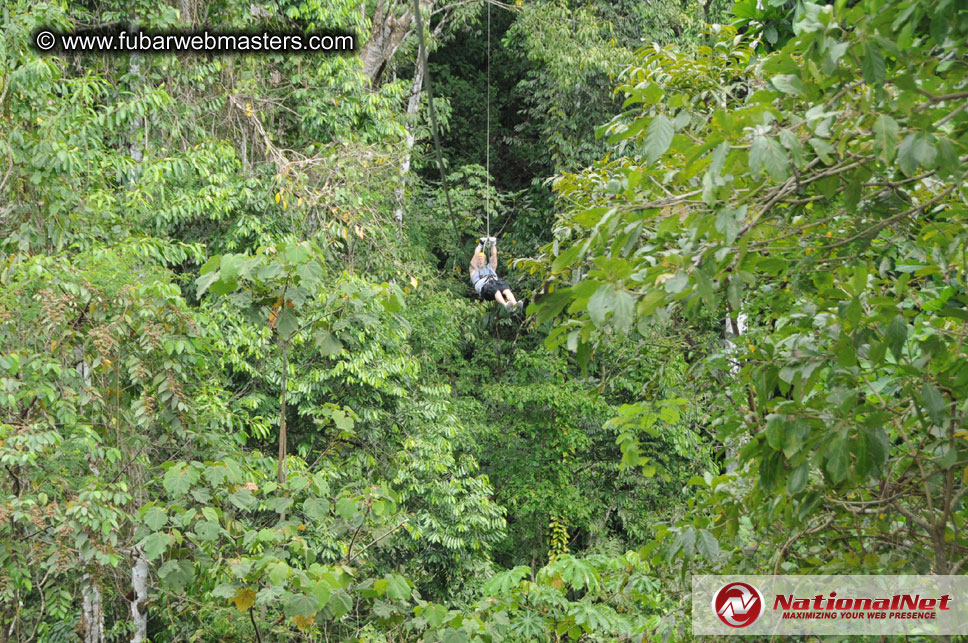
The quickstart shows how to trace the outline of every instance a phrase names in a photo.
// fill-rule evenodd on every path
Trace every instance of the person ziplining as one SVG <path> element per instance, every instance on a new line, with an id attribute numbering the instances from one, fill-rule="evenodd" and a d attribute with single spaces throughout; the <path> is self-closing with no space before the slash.
<path id="1" fill-rule="evenodd" d="M 493 300 L 499 303 L 509 312 L 521 310 L 525 304 L 516 300 L 507 283 L 497 276 L 497 261 L 496 238 L 490 235 L 490 102 L 490 51 L 491 29 L 490 4 L 487 8 L 487 83 L 485 148 L 486 152 L 485 171 L 485 198 L 486 236 L 481 238 L 470 261 L 469 275 L 475 290 L 483 300 Z M 413 11 L 416 23 L 418 42 L 418 55 L 422 60 L 423 76 L 428 98 L 428 108 L 437 162 L 447 206 L 458 245 L 461 245 L 461 235 L 450 196 L 434 106 L 433 93 L 419 0 L 413 0 Z M 489 264 L 484 250 L 490 245 L 490 259 Z"/>
<path id="2" fill-rule="evenodd" d="M 506 282 L 500 279 L 496 272 L 497 266 L 497 243 L 495 237 L 483 237 L 474 252 L 469 269 L 469 275 L 476 291 L 482 299 L 498 301 L 508 312 L 520 310 L 523 306 L 523 302 L 518 302 Z M 486 264 L 485 248 L 490 245 L 490 261 Z"/>

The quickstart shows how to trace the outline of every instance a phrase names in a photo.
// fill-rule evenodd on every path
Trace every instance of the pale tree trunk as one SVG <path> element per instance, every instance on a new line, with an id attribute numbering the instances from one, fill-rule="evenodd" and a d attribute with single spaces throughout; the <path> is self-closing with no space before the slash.
<path id="1" fill-rule="evenodd" d="M 86 569 L 81 581 L 82 606 L 82 638 L 85 643 L 105 643 L 104 614 L 102 596 L 98 580 L 91 574 L 90 569 Z M 97 463 L 92 456 L 88 456 L 87 460 L 91 471 L 95 477 L 99 477 L 100 473 Z"/>
<path id="2" fill-rule="evenodd" d="M 148 598 L 147 586 L 148 574 L 148 561 L 141 547 L 136 547 L 133 552 L 134 558 L 131 574 L 131 579 L 134 596 L 130 606 L 132 621 L 136 627 L 130 643 L 143 643 L 147 637 L 147 611 L 142 609 Z"/>
<path id="3" fill-rule="evenodd" d="M 418 54 L 415 69 L 415 73 L 407 109 L 407 119 L 408 127 L 406 133 L 406 146 L 403 160 L 400 167 L 401 185 L 395 191 L 397 207 L 394 213 L 395 220 L 402 225 L 403 219 L 403 209 L 405 194 L 405 187 L 411 163 L 412 152 L 415 142 L 415 132 L 417 125 L 416 115 L 418 111 L 424 76 L 424 66 L 422 57 Z"/>
<path id="4" fill-rule="evenodd" d="M 89 573 L 85 573 L 82 579 L 82 609 L 83 639 L 84 643 L 105 643 L 104 626 L 104 616 L 101 592 L 96 580 Z"/>
<path id="5" fill-rule="evenodd" d="M 132 637 L 129 643 L 143 643 L 147 638 L 147 613 L 149 565 L 145 552 L 140 546 L 134 546 L 131 551 L 131 592 L 133 597 L 130 603 L 130 613 L 133 629 Z M 131 513 L 136 513 L 144 503 L 144 494 L 145 478 L 143 467 L 139 464 L 135 464 L 131 481 L 132 491 L 132 497 L 135 505 Z"/>
<path id="6" fill-rule="evenodd" d="M 736 342 L 738 338 L 746 333 L 748 318 L 746 314 L 741 311 L 734 317 L 728 314 L 725 320 L 725 330 L 726 352 L 731 355 L 737 353 L 737 346 Z M 740 369 L 740 365 L 738 361 L 731 359 L 730 374 L 734 375 L 738 373 Z"/>
<path id="7" fill-rule="evenodd" d="M 147 613 L 143 606 L 147 601 L 148 560 L 141 547 L 134 547 L 132 551 L 131 586 L 134 597 L 130 604 L 131 617 L 134 628 L 131 643 L 142 643 L 147 637 Z M 143 121 L 140 117 L 135 119 L 132 127 L 130 143 L 130 155 L 137 165 L 142 163 L 144 154 L 142 135 Z M 131 55 L 129 65 L 129 72 L 132 78 L 132 88 L 134 92 L 140 91 L 143 83 L 142 60 L 139 55 Z M 141 507 L 142 499 L 143 476 L 139 475 L 132 480 L 134 488 L 132 496 L 137 506 L 135 510 Z M 192 7 L 189 1 L 183 0 L 180 4 L 183 19 L 191 20 Z M 137 181 L 141 171 L 141 167 L 136 167 L 133 173 L 131 184 Z M 141 467 L 137 466 L 134 471 L 140 474 Z M 123 449 L 125 445 L 119 444 L 119 448 Z M 115 420 L 120 423 L 120 416 Z M 118 430 L 120 442 L 120 425 Z"/>
<path id="8" fill-rule="evenodd" d="M 725 319 L 725 333 L 726 353 L 732 357 L 738 350 L 737 341 L 746 333 L 748 320 L 748 316 L 740 310 L 735 316 L 728 314 Z M 743 435 L 729 441 L 726 445 L 726 472 L 733 472 L 739 467 L 737 462 L 739 450 L 749 439 L 749 435 Z M 741 368 L 738 361 L 730 356 L 730 374 L 735 376 Z"/>
<path id="9" fill-rule="evenodd" d="M 181 20 L 186 26 L 191 27 L 194 25 L 195 19 L 195 8 L 193 0 L 178 0 L 179 12 Z"/>

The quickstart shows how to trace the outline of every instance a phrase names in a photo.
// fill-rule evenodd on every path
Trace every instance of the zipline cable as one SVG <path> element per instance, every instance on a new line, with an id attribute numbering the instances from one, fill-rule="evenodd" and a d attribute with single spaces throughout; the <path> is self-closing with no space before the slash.
<path id="1" fill-rule="evenodd" d="M 490 2 L 486 2 L 487 8 L 487 38 L 486 61 L 486 173 L 486 191 L 485 195 L 486 227 L 486 236 L 490 238 L 490 170 L 489 151 L 490 153 L 490 114 L 491 98 L 490 94 L 491 88 L 490 66 L 491 46 L 491 9 Z"/>
<path id="2" fill-rule="evenodd" d="M 428 102 L 432 131 L 436 152 L 438 166 L 440 171 L 442 183 L 458 246 L 459 248 L 461 241 L 461 236 L 457 224 L 449 192 L 439 137 L 438 127 L 435 112 L 426 45 L 424 39 L 423 24 L 418 0 L 413 0 L 414 13 L 416 21 L 419 44 L 419 54 L 422 58 L 424 78 L 428 96 Z"/>

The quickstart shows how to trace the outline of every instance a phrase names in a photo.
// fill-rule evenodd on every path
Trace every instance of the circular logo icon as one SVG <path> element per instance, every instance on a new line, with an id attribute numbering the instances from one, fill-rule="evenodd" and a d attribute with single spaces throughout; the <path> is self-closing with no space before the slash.
<path id="1" fill-rule="evenodd" d="M 52 32 L 44 30 L 36 34 L 35 43 L 38 49 L 42 51 L 50 51 L 56 44 L 56 37 Z"/>
<path id="2" fill-rule="evenodd" d="M 735 628 L 742 628 L 753 624 L 763 612 L 764 599 L 759 590 L 752 585 L 742 582 L 733 582 L 725 585 L 714 594 L 712 601 L 712 608 L 717 617 L 722 623 Z"/>

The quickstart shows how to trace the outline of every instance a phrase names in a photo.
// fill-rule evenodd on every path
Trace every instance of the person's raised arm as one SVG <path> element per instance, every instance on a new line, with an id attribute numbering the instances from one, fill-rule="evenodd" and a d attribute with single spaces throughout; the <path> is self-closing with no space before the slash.
<path id="1" fill-rule="evenodd" d="M 496 240 L 492 236 L 491 247 L 490 262 L 490 266 L 496 273 L 497 265 L 497 259 Z"/>
<path id="2" fill-rule="evenodd" d="M 475 263 L 478 255 L 482 253 L 482 244 L 478 243 L 472 255 L 471 261 L 469 267 L 469 274 L 471 277 L 476 269 Z"/>

